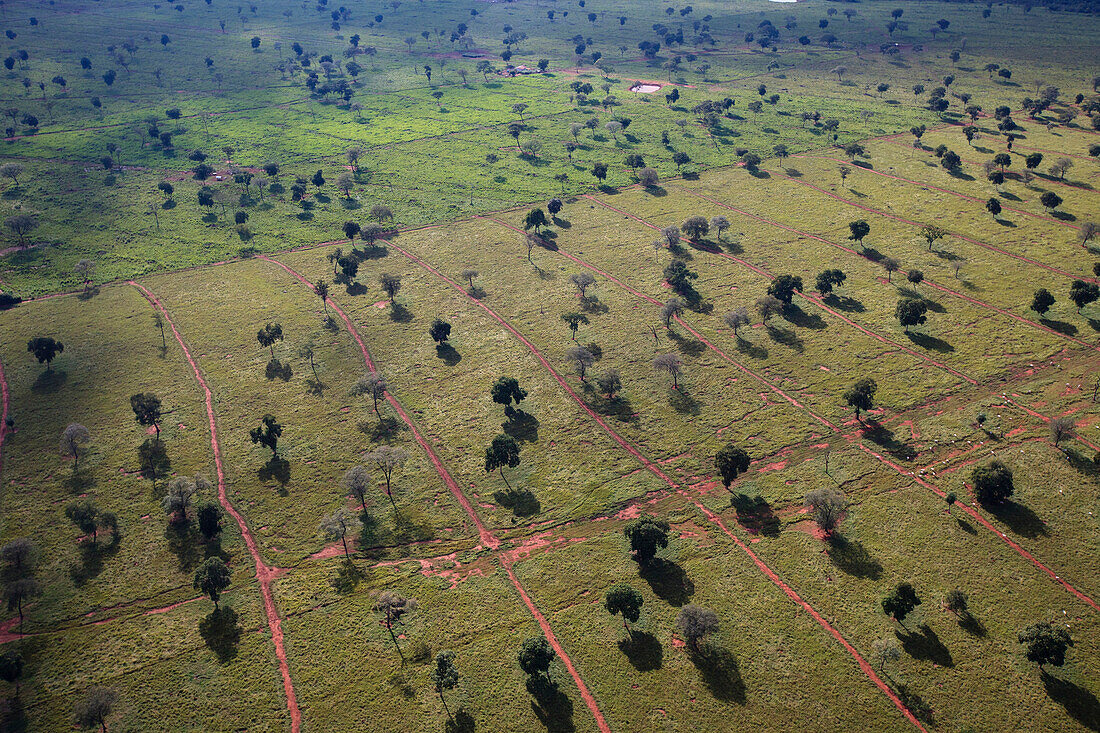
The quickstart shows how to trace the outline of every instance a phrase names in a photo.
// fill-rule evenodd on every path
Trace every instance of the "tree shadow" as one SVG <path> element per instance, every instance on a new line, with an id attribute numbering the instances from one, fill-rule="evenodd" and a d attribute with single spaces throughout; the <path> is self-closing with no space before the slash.
<path id="1" fill-rule="evenodd" d="M 48 370 L 38 375 L 32 386 L 32 391 L 39 394 L 46 394 L 53 393 L 60 389 L 67 381 L 68 376 L 66 371 L 62 370 Z"/>
<path id="2" fill-rule="evenodd" d="M 413 320 L 413 314 L 402 304 L 392 301 L 390 311 L 390 318 L 393 322 L 402 323 L 407 323 Z"/>
<path id="3" fill-rule="evenodd" d="M 998 505 L 986 507 L 990 512 L 1013 532 L 1018 535 L 1032 539 L 1049 534 L 1045 524 L 1029 507 L 1010 500 Z"/>
<path id="4" fill-rule="evenodd" d="M 119 550 L 121 542 L 121 535 L 113 533 L 110 542 L 82 542 L 79 548 L 80 562 L 73 564 L 70 568 L 70 577 L 77 588 L 81 587 L 90 580 L 98 576 L 103 570 L 105 561 L 116 555 Z"/>
<path id="5" fill-rule="evenodd" d="M 744 704 L 746 700 L 746 690 L 735 655 L 730 650 L 712 643 L 704 643 L 698 652 L 689 652 L 689 658 L 696 667 L 711 693 L 718 700 L 740 704 Z"/>
<path id="6" fill-rule="evenodd" d="M 731 496 L 731 506 L 735 509 L 738 523 L 748 531 L 774 537 L 780 534 L 781 522 L 774 512 L 770 504 L 762 496 L 751 496 L 741 493 Z"/>
<path id="7" fill-rule="evenodd" d="M 238 623 L 239 616 L 231 607 L 225 606 L 211 612 L 199 623 L 199 631 L 206 644 L 215 654 L 221 663 L 225 663 L 233 659 L 237 655 L 242 629 Z"/>
<path id="8" fill-rule="evenodd" d="M 787 346 L 798 353 L 804 352 L 804 343 L 794 330 L 778 326 L 768 323 L 765 328 L 769 336 L 774 342 Z"/>
<path id="9" fill-rule="evenodd" d="M 632 401 L 620 394 L 611 399 L 593 399 L 587 402 L 593 410 L 604 416 L 611 417 L 621 422 L 632 423 L 638 423 L 639 419 L 633 408 Z"/>
<path id="10" fill-rule="evenodd" d="M 267 483 L 273 480 L 277 481 L 284 489 L 289 482 L 291 477 L 290 464 L 286 459 L 278 456 L 272 456 L 257 472 L 258 477 L 262 482 Z"/>
<path id="11" fill-rule="evenodd" d="M 293 376 L 293 372 L 290 362 L 282 363 L 280 360 L 273 358 L 267 364 L 265 368 L 265 377 L 269 380 L 273 380 L 277 378 L 281 379 L 285 382 L 289 381 Z"/>
<path id="12" fill-rule="evenodd" d="M 402 421 L 391 415 L 384 415 L 376 421 L 361 421 L 358 425 L 359 430 L 368 436 L 372 442 L 378 442 L 393 439 L 398 432 L 407 429 Z"/>
<path id="13" fill-rule="evenodd" d="M 188 521 L 181 522 L 168 522 L 164 534 L 169 551 L 177 557 L 179 569 L 185 572 L 194 569 L 203 559 L 203 554 L 201 550 L 201 538 L 197 529 L 192 522 Z"/>
<path id="14" fill-rule="evenodd" d="M 692 396 L 687 391 L 682 383 L 678 388 L 669 387 L 668 396 L 670 406 L 678 413 L 695 416 L 701 414 L 701 404 Z"/>
<path id="15" fill-rule="evenodd" d="M 327 385 L 320 380 L 312 377 L 305 380 L 307 393 L 316 396 L 323 396 L 324 390 L 326 389 Z"/>
<path id="16" fill-rule="evenodd" d="M 362 571 L 357 568 L 354 563 L 349 560 L 345 557 L 338 567 L 335 575 L 330 581 L 331 586 L 339 593 L 346 595 L 354 591 L 363 577 Z"/>
<path id="17" fill-rule="evenodd" d="M 444 723 L 444 733 L 475 733 L 476 727 L 476 723 L 473 717 L 467 711 L 461 709 L 457 710 L 452 718 L 448 718 Z"/>
<path id="18" fill-rule="evenodd" d="M 909 689 L 907 685 L 897 684 L 893 687 L 905 707 L 917 718 L 928 725 L 934 725 L 934 713 L 930 705 L 918 694 Z"/>
<path id="19" fill-rule="evenodd" d="M 494 492 L 493 496 L 495 501 L 501 506 L 512 511 L 515 516 L 520 517 L 532 516 L 541 512 L 541 504 L 529 489 L 513 489 Z"/>
<path id="20" fill-rule="evenodd" d="M 983 623 L 968 610 L 960 613 L 957 620 L 960 627 L 966 632 L 978 637 L 985 637 L 987 634 L 987 630 Z"/>
<path id="21" fill-rule="evenodd" d="M 796 304 L 792 303 L 784 308 L 783 318 L 788 322 L 795 326 L 815 330 L 820 330 L 826 328 L 826 322 L 818 313 L 810 314 L 803 310 Z"/>
<path id="22" fill-rule="evenodd" d="M 916 631 L 902 630 L 896 630 L 895 633 L 906 653 L 915 659 L 927 660 L 944 667 L 954 667 L 954 661 L 949 650 L 929 626 L 922 624 Z"/>
<path id="23" fill-rule="evenodd" d="M 623 639 L 618 642 L 618 647 L 627 658 L 630 663 L 637 671 L 643 672 L 661 669 L 663 662 L 663 648 L 659 640 L 652 633 L 641 631 L 632 631 L 627 639 Z"/>
<path id="24" fill-rule="evenodd" d="M 1058 678 L 1042 670 L 1041 677 L 1045 690 L 1050 699 L 1063 706 L 1067 714 L 1082 725 L 1094 731 L 1100 731 L 1100 700 L 1089 690 L 1070 681 Z"/>
<path id="25" fill-rule="evenodd" d="M 100 287 L 97 285 L 82 291 L 77 296 L 78 300 L 87 301 L 92 299 L 99 295 L 100 291 Z"/>
<path id="26" fill-rule="evenodd" d="M 1004 227 L 1011 228 L 1016 228 L 1019 226 L 1012 221 L 999 217 L 995 219 L 996 223 Z"/>
<path id="27" fill-rule="evenodd" d="M 829 546 L 828 555 L 833 564 L 840 570 L 852 576 L 877 580 L 881 578 L 883 568 L 880 562 L 874 558 L 860 541 L 850 540 L 835 532 L 829 539 Z"/>
<path id="28" fill-rule="evenodd" d="M 675 562 L 662 558 L 655 558 L 647 564 L 639 567 L 639 575 L 648 583 L 655 594 L 670 605 L 679 607 L 687 603 L 696 590 L 694 584 L 681 567 Z"/>
<path id="29" fill-rule="evenodd" d="M 949 353 L 954 351 L 955 349 L 951 344 L 939 338 L 920 332 L 911 331 L 906 333 L 907 337 L 916 345 L 921 347 L 941 353 Z"/>
<path id="30" fill-rule="evenodd" d="M 455 366 L 461 361 L 462 356 L 453 346 L 447 343 L 437 345 L 436 350 L 437 355 L 443 362 L 447 366 Z"/>
<path id="31" fill-rule="evenodd" d="M 753 343 L 738 335 L 736 339 L 736 347 L 739 352 L 753 358 L 760 359 L 766 359 L 769 353 L 766 347 Z"/>
<path id="32" fill-rule="evenodd" d="M 531 707 L 536 716 L 546 728 L 548 733 L 572 733 L 576 730 L 573 720 L 573 704 L 570 698 L 555 685 L 552 690 L 544 693 L 531 703 Z"/>
<path id="33" fill-rule="evenodd" d="M 1039 322 L 1043 325 L 1065 335 L 1074 336 L 1078 333 L 1078 328 L 1073 324 L 1067 322 L 1055 320 L 1049 320 L 1041 316 Z"/>
<path id="34" fill-rule="evenodd" d="M 435 538 L 435 531 L 430 523 L 419 513 L 413 510 L 405 509 L 398 511 L 395 516 L 395 524 L 391 536 L 392 541 L 388 544 L 407 544 L 413 542 L 425 542 Z"/>
<path id="35" fill-rule="evenodd" d="M 509 418 L 501 424 L 503 432 L 518 441 L 525 442 L 537 442 L 540 422 L 536 417 L 522 410 L 515 410 Z"/>
<path id="36" fill-rule="evenodd" d="M 668 335 L 671 340 L 675 341 L 679 352 L 687 356 L 697 357 L 703 354 L 707 350 L 707 346 L 702 342 L 694 338 L 690 339 L 685 338 L 675 331 L 669 330 Z"/>
<path id="37" fill-rule="evenodd" d="M 897 440 L 894 433 L 883 425 L 875 421 L 867 421 L 862 430 L 864 437 L 880 446 L 894 457 L 905 460 L 911 460 L 916 457 L 917 453 L 915 449 L 907 443 Z"/>
<path id="38" fill-rule="evenodd" d="M 609 312 L 609 307 L 594 296 L 588 296 L 581 299 L 581 310 L 587 313 L 596 314 L 605 314 Z"/>
<path id="39" fill-rule="evenodd" d="M 345 289 L 346 293 L 350 296 L 357 296 L 365 294 L 368 292 L 368 288 L 363 284 L 357 281 L 349 282 Z"/>
<path id="40" fill-rule="evenodd" d="M 62 481 L 63 486 L 71 493 L 75 495 L 86 493 L 96 486 L 97 482 L 94 472 L 86 466 L 76 471 L 70 472 Z"/>
<path id="41" fill-rule="evenodd" d="M 1060 220 L 1069 222 L 1078 220 L 1076 216 L 1068 212 L 1060 211 L 1055 211 L 1050 213 L 1052 217 Z"/>
<path id="42" fill-rule="evenodd" d="M 480 300 L 486 297 L 487 293 L 481 286 L 474 285 L 476 286 L 469 287 L 466 291 L 469 296 L 475 299 Z"/>
<path id="43" fill-rule="evenodd" d="M 978 534 L 976 528 L 965 519 L 960 516 L 955 516 L 956 522 L 961 529 L 969 534 L 974 535 Z"/>
<path id="44" fill-rule="evenodd" d="M 864 312 L 865 308 L 861 301 L 848 296 L 839 296 L 835 294 L 830 294 L 822 300 L 828 305 L 847 312 Z"/>

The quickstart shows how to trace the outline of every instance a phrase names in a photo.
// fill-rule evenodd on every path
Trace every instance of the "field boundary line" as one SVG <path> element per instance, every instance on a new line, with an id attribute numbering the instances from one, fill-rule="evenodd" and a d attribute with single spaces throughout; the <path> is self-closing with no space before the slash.
<path id="1" fill-rule="evenodd" d="M 277 571 L 263 561 L 257 544 L 243 517 L 228 499 L 221 450 L 218 440 L 212 393 L 182 336 L 167 310 L 158 298 L 149 289 L 131 279 L 128 283 L 138 289 L 144 296 L 165 318 L 192 369 L 195 378 L 203 391 L 218 482 L 218 498 L 223 507 L 236 520 L 247 548 L 254 560 L 256 577 L 260 585 L 268 624 L 271 634 L 287 700 L 287 705 L 291 720 L 292 733 L 300 731 L 301 717 L 287 659 L 280 619 L 271 590 L 271 582 Z"/>

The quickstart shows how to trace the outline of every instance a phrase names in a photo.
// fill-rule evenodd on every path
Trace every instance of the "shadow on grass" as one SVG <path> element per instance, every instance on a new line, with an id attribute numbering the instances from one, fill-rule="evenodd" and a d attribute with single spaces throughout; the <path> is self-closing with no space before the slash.
<path id="1" fill-rule="evenodd" d="M 793 329 L 786 328 L 768 323 L 765 328 L 770 338 L 776 343 L 787 346 L 797 353 L 802 353 L 804 350 L 804 343 Z"/>
<path id="2" fill-rule="evenodd" d="M 266 483 L 275 480 L 284 488 L 289 483 L 291 476 L 290 465 L 287 460 L 278 456 L 274 456 L 257 471 L 257 475 L 262 482 Z"/>
<path id="3" fill-rule="evenodd" d="M 92 299 L 99 295 L 100 291 L 100 286 L 94 286 L 83 291 L 77 295 L 78 300 L 87 301 Z"/>
<path id="4" fill-rule="evenodd" d="M 618 642 L 618 647 L 627 658 L 631 665 L 637 670 L 643 672 L 661 669 L 663 662 L 663 648 L 659 640 L 652 633 L 641 631 L 632 631 L 629 637 Z"/>
<path id="5" fill-rule="evenodd" d="M 221 663 L 225 663 L 236 657 L 242 632 L 238 619 L 238 614 L 231 608 L 227 606 L 214 610 L 199 623 L 199 631 L 206 644 L 216 655 Z"/>
<path id="6" fill-rule="evenodd" d="M 335 575 L 330 581 L 331 586 L 338 592 L 345 595 L 354 591 L 363 577 L 363 573 L 349 560 L 345 557 L 338 567 Z"/>
<path id="7" fill-rule="evenodd" d="M 407 429 L 402 421 L 391 415 L 381 417 L 376 421 L 370 421 L 364 420 L 359 422 L 358 427 L 360 431 L 369 437 L 372 442 L 380 442 L 386 440 L 392 439 L 401 431 Z"/>
<path id="8" fill-rule="evenodd" d="M 576 730 L 573 720 L 573 704 L 570 698 L 556 686 L 540 693 L 531 704 L 532 710 L 549 733 L 572 733 Z"/>
<path id="9" fill-rule="evenodd" d="M 680 414 L 691 415 L 695 416 L 701 414 L 701 404 L 692 396 L 688 392 L 682 383 L 678 388 L 674 388 L 670 387 L 668 391 L 669 404 Z"/>
<path id="10" fill-rule="evenodd" d="M 515 409 L 507 420 L 501 424 L 502 431 L 519 442 L 537 442 L 540 422 L 536 417 L 520 409 Z"/>
<path id="11" fill-rule="evenodd" d="M 314 378 L 308 378 L 305 382 L 307 393 L 314 396 L 323 396 L 324 390 L 326 389 L 327 385 L 318 379 Z"/>
<path id="12" fill-rule="evenodd" d="M 398 323 L 407 323 L 413 320 L 413 314 L 403 305 L 396 302 L 391 303 L 390 316 L 391 320 Z"/>
<path id="13" fill-rule="evenodd" d="M 916 457 L 917 453 L 915 449 L 907 443 L 897 440 L 893 432 L 878 422 L 869 420 L 862 429 L 862 433 L 865 438 L 877 444 L 894 457 L 905 460 L 911 460 Z"/>
<path id="14" fill-rule="evenodd" d="M 493 499 L 501 506 L 512 511 L 515 516 L 524 517 L 536 515 L 541 512 L 541 504 L 531 491 L 527 489 L 512 489 L 494 492 Z"/>
<path id="15" fill-rule="evenodd" d="M 474 719 L 468 712 L 463 709 L 458 709 L 452 718 L 448 718 L 444 724 L 444 733 L 474 733 L 476 729 L 476 723 Z"/>
<path id="16" fill-rule="evenodd" d="M 909 709 L 912 714 L 921 721 L 928 725 L 934 725 L 934 713 L 930 705 L 920 697 L 920 695 L 910 690 L 906 685 L 896 684 L 894 688 L 899 698 L 905 707 Z"/>
<path id="17" fill-rule="evenodd" d="M 914 344 L 920 347 L 942 353 L 949 353 L 954 351 L 955 349 L 951 344 L 939 338 L 927 334 L 911 331 L 905 334 Z"/>
<path id="18" fill-rule="evenodd" d="M 881 578 L 883 568 L 880 562 L 872 556 L 861 542 L 846 539 L 841 535 L 834 533 L 829 541 L 828 555 L 833 564 L 841 571 L 856 577 L 877 580 Z"/>
<path id="19" fill-rule="evenodd" d="M 779 519 L 775 514 L 770 504 L 762 496 L 752 496 L 742 493 L 731 496 L 731 506 L 735 509 L 738 523 L 748 531 L 774 537 L 779 535 L 781 524 Z"/>
<path id="20" fill-rule="evenodd" d="M 981 621 L 968 611 L 963 611 L 958 616 L 957 620 L 960 627 L 965 631 L 977 637 L 985 637 L 987 634 L 987 629 Z"/>
<path id="21" fill-rule="evenodd" d="M 179 570 L 186 572 L 194 569 L 203 559 L 203 554 L 201 550 L 201 538 L 194 524 L 188 520 L 181 522 L 171 522 L 166 526 L 164 534 L 169 551 L 177 557 Z"/>
<path id="22" fill-rule="evenodd" d="M 653 592 L 660 598 L 672 606 L 679 607 L 688 602 L 695 591 L 694 584 L 683 569 L 675 562 L 662 558 L 657 558 L 639 568 L 639 574 L 650 586 Z"/>
<path id="23" fill-rule="evenodd" d="M 293 376 L 293 372 L 290 362 L 284 363 L 277 359 L 271 359 L 267 364 L 265 368 L 265 377 L 269 380 L 273 380 L 277 378 L 281 379 L 285 382 L 289 381 Z"/>
<path id="24" fill-rule="evenodd" d="M 953 667 L 954 663 L 951 653 L 931 628 L 923 624 L 918 630 L 912 631 L 904 629 L 895 632 L 905 652 L 915 659 L 930 661 L 943 667 Z"/>
<path id="25" fill-rule="evenodd" d="M 1044 522 L 1027 506 L 1012 501 L 1008 501 L 1002 504 L 986 508 L 1015 534 L 1032 539 L 1049 534 Z"/>
<path id="26" fill-rule="evenodd" d="M 588 400 L 589 406 L 600 415 L 613 418 L 621 422 L 637 423 L 639 419 L 630 400 L 622 395 L 618 395 L 611 399 L 601 398 Z"/>
<path id="27" fill-rule="evenodd" d="M 697 357 L 701 355 L 706 351 L 707 347 L 703 342 L 693 338 L 685 338 L 675 331 L 670 329 L 667 333 L 669 338 L 675 342 L 679 352 L 687 356 Z"/>
<path id="28" fill-rule="evenodd" d="M 830 294 L 823 299 L 823 302 L 830 306 L 846 312 L 864 312 L 865 308 L 861 301 L 848 296 L 838 296 L 834 294 Z"/>
<path id="29" fill-rule="evenodd" d="M 816 313 L 812 314 L 805 312 L 796 304 L 792 304 L 784 308 L 783 318 L 788 322 L 795 326 L 815 330 L 820 330 L 826 328 L 826 323 L 822 317 Z"/>
<path id="30" fill-rule="evenodd" d="M 703 643 L 697 651 L 689 652 L 689 658 L 696 667 L 713 696 L 720 701 L 744 704 L 746 700 L 746 690 L 736 657 L 730 650 L 712 643 Z"/>
<path id="31" fill-rule="evenodd" d="M 736 339 L 736 347 L 738 352 L 750 357 L 758 359 L 766 359 L 769 354 L 767 348 L 762 345 L 755 344 L 738 335 Z"/>
<path id="32" fill-rule="evenodd" d="M 32 391 L 39 394 L 47 394 L 55 392 L 61 388 L 67 381 L 67 372 L 63 370 L 47 370 L 39 375 L 35 380 L 32 386 Z"/>
<path id="33" fill-rule="evenodd" d="M 461 361 L 462 357 L 460 353 L 450 344 L 445 343 L 437 346 L 436 349 L 437 356 L 441 359 L 446 366 L 455 366 Z"/>
<path id="34" fill-rule="evenodd" d="M 83 542 L 79 548 L 80 562 L 73 564 L 70 568 L 70 576 L 75 586 L 79 588 L 102 572 L 105 561 L 117 554 L 121 543 L 121 535 L 113 534 L 110 542 Z"/>
<path id="35" fill-rule="evenodd" d="M 87 467 L 83 467 L 78 470 L 72 472 L 62 480 L 62 485 L 71 493 L 75 495 L 86 493 L 96 486 L 97 480 L 93 472 Z"/>
<path id="36" fill-rule="evenodd" d="M 1092 731 L 1100 731 L 1100 700 L 1089 690 L 1070 681 L 1055 677 L 1044 671 L 1041 674 L 1043 684 L 1047 694 L 1051 699 L 1065 708 L 1067 714 L 1079 723 Z"/>
<path id="37" fill-rule="evenodd" d="M 1075 336 L 1078 332 L 1078 328 L 1074 325 L 1067 322 L 1055 320 L 1049 320 L 1040 316 L 1039 322 L 1040 324 L 1065 335 L 1070 336 Z"/>

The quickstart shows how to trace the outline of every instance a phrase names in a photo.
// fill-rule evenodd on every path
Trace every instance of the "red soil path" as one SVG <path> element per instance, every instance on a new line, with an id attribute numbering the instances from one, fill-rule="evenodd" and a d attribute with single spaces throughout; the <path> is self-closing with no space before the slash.
<path id="1" fill-rule="evenodd" d="M 464 295 L 474 304 L 481 308 L 522 342 L 580 408 L 601 426 L 609 436 L 641 463 L 643 467 L 661 479 L 670 487 L 686 495 L 686 490 L 663 472 L 660 466 L 642 454 L 640 450 L 620 435 L 602 420 L 579 396 L 547 361 L 534 345 L 498 314 L 483 303 L 467 294 L 460 285 L 419 258 L 388 241 L 390 247 L 449 284 Z M 851 644 L 756 555 L 713 514 L 692 497 L 692 502 L 711 521 L 721 528 L 741 549 L 747 553 L 757 567 L 792 600 L 809 612 L 816 621 L 842 644 L 847 651 L 854 657 L 861 669 L 889 698 L 912 724 L 925 733 L 925 729 L 898 697 L 878 676 L 873 669 Z M 534 614 L 536 609 L 521 590 L 521 594 Z M 506 564 L 506 569 L 516 586 L 520 587 Z M 536 615 L 542 626 L 543 619 Z M 572 666 L 566 665 L 572 673 Z"/>
<path id="2" fill-rule="evenodd" d="M 543 632 L 549 643 L 561 659 L 572 677 L 582 698 L 590 710 L 601 733 L 610 733 L 610 729 L 592 694 L 575 668 L 569 656 L 561 645 L 548 621 L 533 602 L 512 570 L 511 564 L 502 553 L 499 558 L 510 580 Z M 491 550 L 500 547 L 500 541 L 485 527 L 455 480 L 397 400 L 387 391 L 386 399 L 413 433 L 415 439 L 428 456 L 437 472 L 478 529 L 481 542 Z M 375 370 L 375 365 L 358 331 L 349 317 L 330 297 L 327 301 L 340 316 L 359 346 L 368 369 Z M 278 266 L 312 289 L 313 285 L 302 275 L 285 264 L 260 254 L 259 258 Z M 416 260 L 399 248 L 393 247 L 412 259 Z M 453 285 L 461 290 L 458 285 L 448 280 Z"/>
<path id="3" fill-rule="evenodd" d="M 1021 556 L 1058 583 L 1083 602 L 1095 610 L 1100 612 L 1100 606 L 1094 600 L 1077 589 L 996 528 L 975 509 L 959 499 L 956 504 L 988 530 L 996 535 Z M 943 490 L 918 476 L 914 472 L 908 471 L 892 461 L 861 444 L 860 448 L 873 457 L 893 469 L 901 475 L 910 478 L 942 498 L 948 495 Z"/>
<path id="4" fill-rule="evenodd" d="M 271 590 L 271 582 L 277 570 L 263 563 L 258 547 L 243 517 L 227 498 L 225 477 L 213 406 L 212 393 L 174 322 L 164 306 L 155 295 L 143 286 L 132 280 L 128 283 L 139 289 L 154 307 L 158 309 L 171 329 L 193 371 L 194 376 L 203 390 L 218 483 L 218 498 L 224 509 L 236 520 L 246 545 L 255 562 L 255 571 L 262 593 L 268 625 L 270 629 L 281 674 L 291 720 L 292 733 L 300 731 L 301 718 L 284 646 L 280 619 Z"/>
<path id="5" fill-rule="evenodd" d="M 9 388 L 4 371 L 2 362 L 0 362 L 0 474 L 2 474 L 3 464 L 3 447 L 7 433 L 7 420 L 9 412 L 9 403 L 10 399 Z"/>
<path id="6" fill-rule="evenodd" d="M 978 384 L 974 379 L 927 356 L 872 331 L 862 326 L 825 305 L 822 301 L 803 293 L 805 299 L 863 333 L 895 348 L 903 351 L 972 384 Z M 758 221 L 787 230 L 800 236 L 821 241 L 827 244 L 834 244 L 820 237 L 794 229 L 765 218 L 754 215 L 703 195 L 690 192 L 692 195 Z M 774 275 L 745 261 L 723 252 L 715 252 L 720 256 L 735 262 L 771 280 L 775 279 Z M 629 217 L 648 227 L 660 230 L 656 226 L 642 219 L 589 195 L 585 197 L 609 209 Z M 854 250 L 848 250 L 854 254 Z"/>

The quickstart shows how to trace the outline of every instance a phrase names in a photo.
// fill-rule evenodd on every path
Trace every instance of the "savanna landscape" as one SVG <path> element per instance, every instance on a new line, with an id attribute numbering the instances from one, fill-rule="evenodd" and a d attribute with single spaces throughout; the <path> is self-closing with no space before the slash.
<path id="1" fill-rule="evenodd" d="M 847 731 L 1100 731 L 1100 5 L 1090 0 L 1012 2 L 535 0 L 264 1 L 3 0 L 0 12 L 0 562 L 0 727 L 13 731 Z"/>

